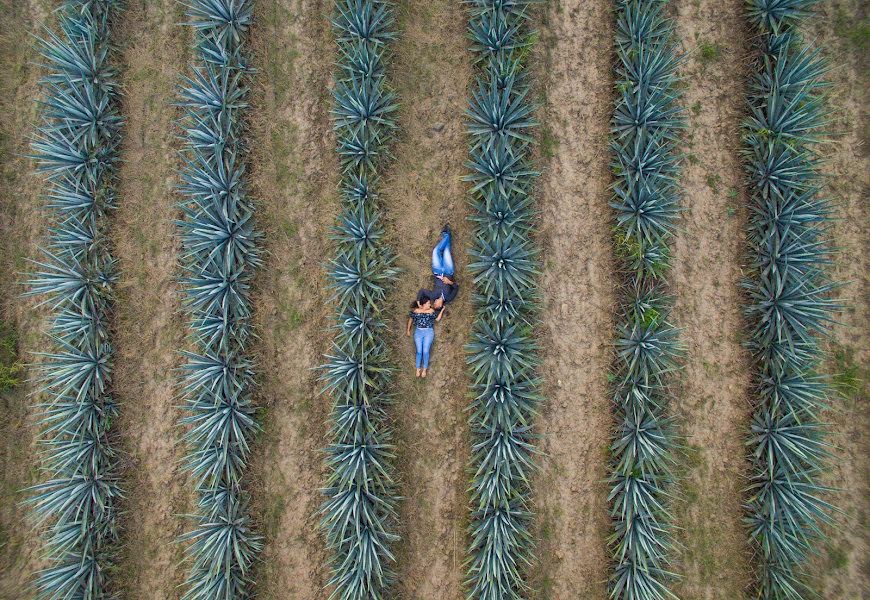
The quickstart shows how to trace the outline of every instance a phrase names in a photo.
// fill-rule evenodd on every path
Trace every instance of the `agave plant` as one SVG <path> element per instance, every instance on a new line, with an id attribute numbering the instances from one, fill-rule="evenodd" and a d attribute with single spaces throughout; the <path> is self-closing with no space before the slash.
<path id="1" fill-rule="evenodd" d="M 392 253 L 384 242 L 377 195 L 378 177 L 388 156 L 388 146 L 396 126 L 392 115 L 398 108 L 395 94 L 386 83 L 385 67 L 389 44 L 395 37 L 392 3 L 379 0 L 336 0 L 333 22 L 339 57 L 332 114 L 342 168 L 342 209 L 332 235 L 335 253 L 327 268 L 337 310 L 333 348 L 321 370 L 325 389 L 332 398 L 330 445 L 326 448 L 328 476 L 324 488 L 321 525 L 331 553 L 331 598 L 345 600 L 386 598 L 394 578 L 392 545 L 397 539 L 397 501 L 391 433 L 385 408 L 391 401 L 392 364 L 384 340 L 382 311 L 386 294 L 396 275 Z"/>
<path id="2" fill-rule="evenodd" d="M 832 253 L 825 236 L 831 208 L 821 193 L 819 157 L 815 149 L 827 120 L 823 78 L 826 68 L 818 53 L 802 43 L 795 30 L 814 2 L 804 0 L 750 1 L 747 16 L 760 33 L 761 47 L 749 93 L 749 115 L 744 124 L 744 156 L 750 195 L 749 245 L 751 274 L 744 283 L 748 293 L 747 315 L 751 326 L 749 346 L 755 360 L 756 395 L 750 437 L 751 482 L 745 510 L 750 539 L 756 553 L 757 597 L 776 600 L 795 600 L 812 596 L 803 568 L 824 533 L 822 526 L 832 523 L 835 508 L 823 498 L 830 490 L 820 483 L 820 474 L 826 470 L 830 458 L 825 425 L 819 417 L 828 405 L 828 387 L 817 371 L 824 356 L 820 345 L 839 303 L 831 296 L 836 286 L 825 275 Z"/>
<path id="3" fill-rule="evenodd" d="M 620 264 L 626 278 L 617 331 L 613 397 L 616 426 L 612 447 L 610 509 L 614 530 L 609 540 L 613 565 L 610 581 L 610 598 L 628 600 L 662 600 L 675 597 L 669 588 L 676 575 L 668 568 L 673 553 L 671 499 L 674 463 L 678 445 L 670 411 L 670 376 L 677 367 L 680 352 L 677 332 L 667 318 L 672 304 L 665 291 L 671 241 L 678 216 L 679 190 L 676 183 L 680 157 L 676 147 L 684 120 L 677 91 L 677 72 L 681 59 L 675 50 L 672 20 L 665 13 L 665 1 L 618 1 L 616 36 L 616 101 L 611 125 L 614 181 L 611 205 L 615 216 L 614 235 Z"/>
<path id="4" fill-rule="evenodd" d="M 530 161 L 535 105 L 530 101 L 525 60 L 534 37 L 528 26 L 528 9 L 531 3 L 524 0 L 469 0 L 469 31 L 479 73 L 466 113 L 470 141 L 467 167 L 474 221 L 477 225 L 469 270 L 473 275 L 476 315 L 472 338 L 466 348 L 473 382 L 470 427 L 472 435 L 472 462 L 470 544 L 467 563 L 468 598 L 493 600 L 525 597 L 528 587 L 525 579 L 533 551 L 530 477 L 536 468 L 534 420 L 539 403 L 538 350 L 530 331 L 537 312 L 538 284 L 538 251 L 531 237 L 535 208 L 530 192 L 537 174 Z"/>
<path id="5" fill-rule="evenodd" d="M 184 598 L 190 600 L 250 598 L 252 594 L 251 568 L 262 546 L 260 537 L 254 532 L 243 484 L 252 438 L 258 431 L 251 394 L 254 377 L 253 366 L 245 351 L 252 333 L 250 283 L 260 261 L 253 206 L 246 193 L 243 119 L 248 89 L 244 45 L 246 33 L 252 22 L 252 3 L 248 0 L 187 0 L 187 24 L 195 31 L 196 61 L 180 89 L 185 160 L 179 188 L 183 218 L 178 223 L 182 241 L 181 257 L 183 304 L 189 318 L 189 337 L 194 350 L 186 352 L 181 374 L 181 391 L 185 413 L 182 420 L 188 452 L 183 464 L 194 481 L 199 499 L 196 513 L 190 516 L 194 526 L 181 537 L 190 566 Z"/>
<path id="6" fill-rule="evenodd" d="M 47 31 L 39 44 L 46 74 L 42 80 L 41 122 L 32 145 L 37 171 L 44 174 L 48 183 L 47 200 L 54 221 L 28 283 L 27 294 L 41 296 L 52 313 L 48 335 L 53 348 L 42 355 L 36 380 L 44 400 L 35 406 L 39 413 L 42 481 L 31 488 L 28 502 L 43 539 L 44 569 L 36 574 L 36 598 L 110 598 L 110 574 L 116 559 L 118 536 L 118 502 L 123 493 L 118 480 L 118 462 L 112 425 L 118 409 L 112 394 L 113 351 L 109 337 L 116 267 L 106 238 L 107 214 L 115 205 L 115 168 L 121 131 L 115 73 L 110 64 L 110 23 L 116 3 L 108 0 L 87 2 L 68 0 L 60 6 L 58 32 Z"/>

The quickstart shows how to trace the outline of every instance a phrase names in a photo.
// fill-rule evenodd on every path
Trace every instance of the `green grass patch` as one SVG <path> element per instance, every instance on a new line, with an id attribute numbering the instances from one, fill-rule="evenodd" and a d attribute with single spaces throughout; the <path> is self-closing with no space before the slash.
<path id="1" fill-rule="evenodd" d="M 12 389 L 20 385 L 24 369 L 23 364 L 19 361 L 18 350 L 18 338 L 15 329 L 10 325 L 4 322 L 0 321 L 0 392 L 4 392 Z"/>
<path id="2" fill-rule="evenodd" d="M 698 54 L 700 62 L 705 65 L 717 61 L 721 58 L 722 50 L 720 44 L 703 41 L 698 45 Z"/>
<path id="3" fill-rule="evenodd" d="M 834 388 L 844 399 L 851 400 L 857 399 L 862 392 L 864 383 L 864 379 L 861 367 L 855 360 L 853 348 L 847 347 L 839 347 L 834 351 L 833 356 L 835 364 L 835 372 L 832 378 Z"/>
<path id="4" fill-rule="evenodd" d="M 836 547 L 832 546 L 827 549 L 828 559 L 828 564 L 832 570 L 841 570 L 848 566 L 849 560 L 848 554 L 842 547 L 838 546 Z"/>
<path id="5" fill-rule="evenodd" d="M 853 15 L 848 15 L 842 8 L 838 8 L 834 20 L 834 34 L 844 42 L 852 51 L 862 55 L 867 51 L 870 44 L 870 18 L 859 19 Z"/>
<path id="6" fill-rule="evenodd" d="M 559 145 L 559 141 L 550 128 L 545 126 L 541 131 L 540 145 L 542 154 L 545 158 L 550 159 L 554 157 Z"/>
<path id="7" fill-rule="evenodd" d="M 721 176 L 718 174 L 709 174 L 706 179 L 706 184 L 715 194 L 719 194 L 719 186 L 721 182 Z"/>

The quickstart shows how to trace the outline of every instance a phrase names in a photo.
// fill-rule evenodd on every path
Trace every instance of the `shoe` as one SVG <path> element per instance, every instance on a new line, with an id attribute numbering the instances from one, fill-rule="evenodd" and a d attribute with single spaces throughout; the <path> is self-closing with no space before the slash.
<path id="1" fill-rule="evenodd" d="M 452 232 L 449 223 L 445 223 L 444 227 L 442 229 L 441 234 L 443 235 L 448 234 L 446 235 L 451 235 Z"/>

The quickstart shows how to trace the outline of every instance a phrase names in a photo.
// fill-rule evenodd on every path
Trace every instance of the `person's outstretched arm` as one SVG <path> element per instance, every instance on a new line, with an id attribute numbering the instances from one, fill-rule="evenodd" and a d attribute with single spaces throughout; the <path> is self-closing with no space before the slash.
<path id="1" fill-rule="evenodd" d="M 442 318 L 446 309 L 446 306 L 443 306 L 440 310 L 438 316 L 436 317 L 436 321 L 440 322 L 440 321 Z"/>
<path id="2" fill-rule="evenodd" d="M 410 337 L 411 335 L 411 329 L 413 321 L 412 317 L 409 317 L 407 322 L 406 335 Z"/>

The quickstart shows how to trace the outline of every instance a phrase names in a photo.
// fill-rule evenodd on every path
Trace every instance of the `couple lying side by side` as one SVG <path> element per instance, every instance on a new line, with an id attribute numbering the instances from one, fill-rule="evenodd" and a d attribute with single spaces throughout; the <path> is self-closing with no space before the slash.
<path id="1" fill-rule="evenodd" d="M 411 305 L 406 334 L 411 337 L 412 324 L 414 328 L 414 340 L 416 348 L 416 376 L 424 379 L 427 375 L 431 348 L 434 341 L 434 325 L 441 320 L 445 313 L 446 307 L 457 295 L 459 287 L 454 280 L 455 268 L 451 251 L 451 231 L 449 225 L 445 225 L 441 233 L 441 239 L 432 252 L 433 289 L 420 289 L 415 300 Z"/>

